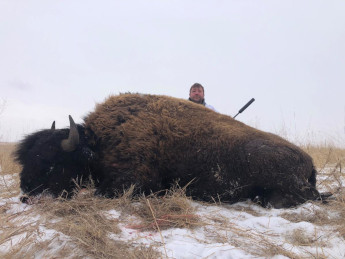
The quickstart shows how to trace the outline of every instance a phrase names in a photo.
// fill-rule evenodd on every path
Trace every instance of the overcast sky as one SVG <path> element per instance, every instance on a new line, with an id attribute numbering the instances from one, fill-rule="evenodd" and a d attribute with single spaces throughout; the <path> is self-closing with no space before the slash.
<path id="1" fill-rule="evenodd" d="M 27 134 L 39 129 L 46 128 L 55 120 L 58 128 L 67 126 L 70 113 L 78 124 L 86 114 L 93 110 L 96 102 L 102 102 L 108 95 L 129 92 L 161 94 L 187 99 L 190 86 L 197 81 L 204 85 L 206 101 L 222 113 L 233 116 L 253 96 L 256 100 L 246 111 L 238 116 L 238 120 L 263 130 L 284 135 L 297 142 L 307 139 L 313 141 L 332 141 L 341 146 L 345 140 L 345 0 L 298 0 L 294 1 L 258 0 L 194 0 L 162 0 L 90 1 L 84 0 L 54 1 L 38 0 L 26 1 L 0 0 L 0 104 L 4 108 L 0 116 L 0 141 L 17 141 Z"/>

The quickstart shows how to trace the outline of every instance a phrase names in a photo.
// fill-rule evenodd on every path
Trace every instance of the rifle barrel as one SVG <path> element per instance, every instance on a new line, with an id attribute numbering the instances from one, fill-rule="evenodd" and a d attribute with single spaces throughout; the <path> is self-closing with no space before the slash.
<path id="1" fill-rule="evenodd" d="M 233 118 L 235 118 L 238 114 L 243 112 L 244 110 L 248 108 L 248 106 L 252 104 L 255 100 L 253 97 L 249 102 L 242 107 L 239 111 Z"/>

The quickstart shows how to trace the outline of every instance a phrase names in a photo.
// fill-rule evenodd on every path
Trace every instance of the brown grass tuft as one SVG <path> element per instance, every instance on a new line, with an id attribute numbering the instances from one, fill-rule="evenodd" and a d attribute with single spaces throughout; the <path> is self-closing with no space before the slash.
<path id="1" fill-rule="evenodd" d="M 292 231 L 292 232 L 288 237 L 291 243 L 297 246 L 308 246 L 313 244 L 316 240 L 311 236 L 306 233 L 304 229 L 296 229 Z"/>
<path id="2" fill-rule="evenodd" d="M 137 231 L 166 229 L 172 227 L 190 228 L 195 227 L 198 220 L 190 201 L 185 195 L 185 190 L 177 187 L 170 190 L 163 196 L 159 196 L 154 194 L 148 196 L 132 197 L 133 187 L 126 191 L 117 199 L 107 199 L 93 195 L 94 191 L 92 183 L 86 188 L 77 188 L 74 197 L 69 200 L 62 198 L 54 199 L 48 196 L 43 196 L 32 200 L 32 204 L 29 208 L 28 214 L 32 216 L 37 213 L 41 217 L 33 224 L 17 227 L 9 219 L 5 224 L 10 231 L 4 237 L 9 239 L 15 235 L 26 233 L 34 233 L 38 231 L 39 226 L 43 226 L 48 229 L 52 229 L 69 237 L 74 247 L 64 248 L 79 257 L 88 256 L 94 258 L 158 258 L 159 254 L 155 251 L 153 247 L 138 246 L 115 239 L 110 236 L 122 234 L 119 228 L 120 223 L 127 224 L 127 228 L 137 229 Z M 23 252 L 23 244 L 18 245 L 8 254 L 19 257 L 24 253 L 30 253 L 34 254 L 46 249 L 44 241 L 37 244 L 35 248 L 31 247 L 27 249 Z M 129 225 L 125 217 L 115 219 L 112 217 L 107 217 L 107 211 L 115 210 L 126 214 L 130 212 L 134 216 L 136 216 L 138 224 L 134 225 Z M 28 235 L 22 241 L 29 240 L 34 240 L 34 235 Z M 0 244 L 4 243 L 7 240 L 0 240 Z"/>
<path id="3" fill-rule="evenodd" d="M 61 198 L 57 200 L 53 200 L 49 198 L 42 198 L 36 205 L 42 215 L 46 216 L 46 227 L 56 230 L 70 237 L 79 249 L 87 256 L 94 258 L 157 258 L 158 254 L 152 247 L 134 246 L 125 242 L 110 237 L 113 235 L 117 235 L 121 233 L 118 225 L 120 221 L 111 217 L 107 217 L 107 211 L 112 210 L 120 210 L 126 199 L 129 203 L 125 206 L 130 206 L 131 199 L 130 201 L 127 191 L 123 197 L 116 199 L 107 199 L 100 197 L 93 196 L 94 189 L 90 187 L 87 189 L 83 189 L 76 193 L 73 199 L 67 200 Z"/>
<path id="4" fill-rule="evenodd" d="M 324 209 L 329 205 L 324 205 L 323 208 L 319 208 L 320 204 L 317 205 L 319 206 L 313 206 L 310 208 L 303 208 L 299 213 L 295 212 L 284 212 L 280 214 L 281 217 L 292 222 L 296 223 L 306 221 L 304 222 L 309 222 L 314 224 L 321 225 L 330 224 L 328 223 L 332 222 L 332 218 L 328 213 L 327 209 Z"/>
<path id="5" fill-rule="evenodd" d="M 138 203 L 132 207 L 132 212 L 141 219 L 142 223 L 138 225 L 131 225 L 130 228 L 143 230 L 154 229 L 158 228 L 163 229 L 174 227 L 183 228 L 194 228 L 199 220 L 198 216 L 194 214 L 195 210 L 191 203 L 190 198 L 186 197 L 185 188 L 180 188 L 177 185 L 171 189 L 166 191 L 165 195 L 161 196 L 154 194 L 147 196 L 144 195 L 138 198 Z"/>

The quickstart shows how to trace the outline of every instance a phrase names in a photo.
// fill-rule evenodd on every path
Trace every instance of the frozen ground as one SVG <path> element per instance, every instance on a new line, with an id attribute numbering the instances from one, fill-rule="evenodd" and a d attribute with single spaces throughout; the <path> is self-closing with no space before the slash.
<path id="1" fill-rule="evenodd" d="M 265 209 L 249 201 L 230 205 L 206 205 L 196 202 L 191 203 L 196 209 L 195 214 L 203 221 L 198 228 L 189 229 L 172 228 L 160 231 L 144 231 L 131 228 L 137 219 L 133 216 L 127 215 L 115 210 L 103 211 L 107 218 L 112 218 L 119 221 L 120 233 L 110 233 L 109 237 L 116 240 L 120 240 L 137 245 L 143 244 L 152 246 L 161 253 L 162 258 L 286 258 L 345 258 L 345 240 L 335 229 L 331 222 L 339 217 L 337 210 L 333 210 L 330 205 L 309 202 L 295 208 L 287 209 Z M 13 226 L 13 233 L 9 238 L 0 237 L 0 255 L 6 256 L 16 245 L 26 239 L 30 240 L 20 249 L 25 255 L 25 249 L 29 250 L 40 243 L 49 242 L 45 249 L 38 249 L 34 256 L 36 258 L 53 258 L 64 249 L 73 245 L 71 238 L 59 232 L 44 225 L 39 225 L 36 231 L 28 233 L 18 231 L 19 226 L 39 224 L 40 214 L 29 214 L 35 207 L 20 203 L 19 197 L 1 198 L 0 202 L 1 210 L 10 215 Z M 336 177 L 328 173 L 334 169 L 330 168 L 322 169 L 318 179 L 319 182 L 328 183 L 319 188 L 328 188 L 333 185 L 342 186 L 345 178 L 341 175 Z M 0 188 L 9 188 L 15 183 L 11 175 L 0 175 Z M 65 258 L 72 258 L 74 256 L 66 253 Z M 0 230 L 1 236 L 4 229 Z"/>

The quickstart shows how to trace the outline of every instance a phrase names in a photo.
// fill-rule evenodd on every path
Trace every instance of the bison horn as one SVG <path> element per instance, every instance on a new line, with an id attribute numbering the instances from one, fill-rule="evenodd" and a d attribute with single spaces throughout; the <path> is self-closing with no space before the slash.
<path id="1" fill-rule="evenodd" d="M 68 139 L 66 139 L 62 140 L 61 145 L 62 149 L 67 152 L 71 152 L 75 150 L 77 147 L 79 143 L 79 135 L 75 122 L 74 122 L 72 117 L 69 114 L 70 128 L 69 135 Z"/>
<path id="2" fill-rule="evenodd" d="M 54 131 L 55 129 L 55 122 L 54 120 L 51 127 L 51 131 Z"/>

